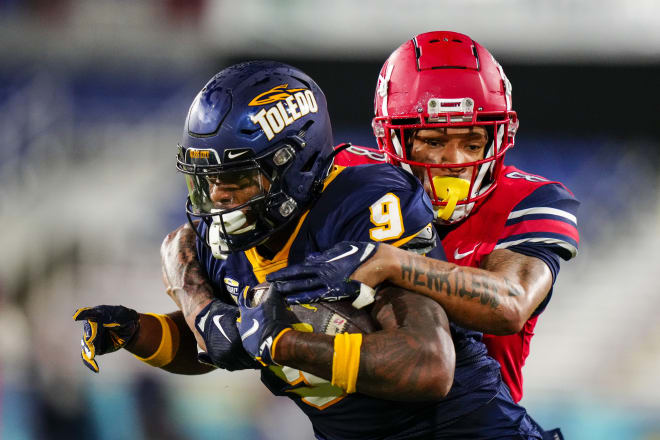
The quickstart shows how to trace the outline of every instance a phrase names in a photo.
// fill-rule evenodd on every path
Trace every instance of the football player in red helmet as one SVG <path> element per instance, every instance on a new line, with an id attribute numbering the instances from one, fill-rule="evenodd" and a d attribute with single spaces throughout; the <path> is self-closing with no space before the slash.
<path id="1" fill-rule="evenodd" d="M 436 212 L 436 227 L 450 262 L 485 270 L 466 273 L 465 279 L 480 295 L 453 295 L 449 286 L 431 295 L 442 303 L 451 317 L 469 327 L 485 332 L 484 339 L 490 354 L 500 362 L 503 376 L 516 402 L 522 397 L 522 367 L 529 352 L 529 346 L 538 315 L 547 305 L 559 267 L 559 257 L 567 260 L 576 255 L 578 242 L 576 214 L 578 203 L 563 185 L 503 164 L 505 153 L 513 146 L 518 124 L 517 114 L 512 110 L 512 87 L 502 68 L 489 51 L 466 35 L 452 32 L 430 32 L 419 35 L 400 46 L 388 59 L 381 70 L 375 95 L 375 115 L 373 127 L 379 146 L 391 162 L 411 172 L 423 182 Z M 444 273 L 452 268 L 446 263 L 438 265 L 423 261 L 428 269 Z M 453 291 L 458 293 L 458 276 Z"/>
<path id="2" fill-rule="evenodd" d="M 491 356 L 500 362 L 503 377 L 515 402 L 522 398 L 522 367 L 529 352 L 529 345 L 537 319 L 549 301 L 561 258 L 567 261 L 576 255 L 579 240 L 576 214 L 579 203 L 562 184 L 503 164 L 505 153 L 513 146 L 518 124 L 517 114 L 512 110 L 511 85 L 502 68 L 487 50 L 468 36 L 453 32 L 440 31 L 421 34 L 404 43 L 392 53 L 381 69 L 375 95 L 375 115 L 373 127 L 380 149 L 389 161 L 417 176 L 424 185 L 435 211 L 435 230 L 442 242 L 449 262 L 440 261 L 381 245 L 375 255 L 352 274 L 337 274 L 337 280 L 352 279 L 373 287 L 387 281 L 432 297 L 442 305 L 452 321 L 467 328 L 480 331 Z M 303 269 L 288 268 L 289 273 L 301 278 Z M 291 299 L 305 293 L 290 291 Z"/>
<path id="3" fill-rule="evenodd" d="M 424 184 L 435 208 L 439 224 L 458 222 L 468 216 L 478 202 L 487 198 L 497 187 L 506 151 L 513 146 L 518 123 L 516 112 L 512 111 L 511 85 L 497 61 L 487 50 L 467 36 L 452 32 L 431 32 L 419 35 L 400 46 L 388 59 L 381 70 L 375 95 L 375 115 L 373 127 L 380 149 L 385 152 L 390 161 L 415 174 Z"/>
<path id="4" fill-rule="evenodd" d="M 475 295 L 453 295 L 450 286 L 432 294 L 446 309 L 450 317 L 471 328 L 483 331 L 490 354 L 500 362 L 503 376 L 516 402 L 522 398 L 522 367 L 529 352 L 529 345 L 538 316 L 548 303 L 559 267 L 559 257 L 568 260 L 576 255 L 579 238 L 576 214 L 579 203 L 562 184 L 503 164 L 505 154 L 514 144 L 514 137 L 518 128 L 518 117 L 512 109 L 512 87 L 502 68 L 489 51 L 466 35 L 441 31 L 421 34 L 406 42 L 393 52 L 381 69 L 375 95 L 375 115 L 373 127 L 380 148 L 391 162 L 411 172 L 422 181 L 436 211 L 436 226 L 449 262 L 483 270 L 464 273 Z M 445 274 L 452 266 L 442 262 L 427 269 Z M 457 276 L 454 294 L 460 288 Z"/>

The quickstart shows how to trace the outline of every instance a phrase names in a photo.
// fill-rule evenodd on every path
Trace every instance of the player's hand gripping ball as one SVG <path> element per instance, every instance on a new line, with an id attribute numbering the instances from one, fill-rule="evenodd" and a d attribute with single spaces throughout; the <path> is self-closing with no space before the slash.
<path id="1" fill-rule="evenodd" d="M 92 308 L 87 307 L 78 309 L 73 316 L 74 321 L 84 321 L 81 342 L 81 355 L 83 364 L 95 373 L 99 373 L 99 366 L 95 359 L 96 356 L 116 351 L 125 346 L 137 333 L 139 326 L 139 314 L 134 310 L 121 306 L 100 305 Z"/>
<path id="2" fill-rule="evenodd" d="M 352 306 L 350 299 L 331 302 L 320 302 L 312 304 L 294 304 L 287 306 L 277 291 L 276 286 L 279 282 L 271 284 L 266 282 L 256 286 L 244 295 L 239 295 L 239 307 L 241 311 L 241 319 L 238 325 L 245 349 L 263 364 L 273 363 L 274 349 L 276 345 L 277 336 L 291 328 L 296 331 L 322 333 L 332 335 L 348 332 L 368 334 L 380 328 L 366 308 L 357 309 Z"/>
<path id="3" fill-rule="evenodd" d="M 339 243 L 332 248 L 321 253 L 310 254 L 303 263 L 287 267 L 267 276 L 267 280 L 272 283 L 276 281 L 275 290 L 285 297 L 288 304 L 306 304 L 324 301 L 339 301 L 347 299 L 353 300 L 353 307 L 360 308 L 373 302 L 375 294 L 374 288 L 349 278 L 353 272 L 375 254 L 378 247 L 378 243 L 345 241 Z"/>

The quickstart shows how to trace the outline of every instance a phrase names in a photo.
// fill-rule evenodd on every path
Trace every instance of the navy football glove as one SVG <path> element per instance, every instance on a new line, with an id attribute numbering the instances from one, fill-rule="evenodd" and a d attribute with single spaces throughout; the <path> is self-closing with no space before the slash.
<path id="1" fill-rule="evenodd" d="M 204 308 L 196 317 L 195 324 L 206 344 L 207 352 L 200 352 L 197 357 L 201 362 L 222 368 L 229 371 L 259 368 L 259 364 L 246 352 L 242 344 L 236 321 L 239 315 L 239 308 L 234 305 L 229 305 L 216 298 Z"/>
<path id="2" fill-rule="evenodd" d="M 279 294 L 273 290 L 272 285 L 263 295 L 257 305 L 252 306 L 247 304 L 247 291 L 239 295 L 240 320 L 238 322 L 238 329 L 240 333 L 243 345 L 248 353 L 264 366 L 275 364 L 273 357 L 274 347 L 274 341 L 284 332 L 291 328 L 290 319 L 287 313 L 285 302 Z"/>
<path id="3" fill-rule="evenodd" d="M 269 282 L 277 282 L 275 288 L 279 293 L 285 296 L 287 304 L 306 304 L 323 301 L 337 301 L 345 299 L 352 299 L 354 307 L 360 308 L 374 301 L 375 290 L 368 286 L 349 278 L 352 273 L 375 253 L 378 247 L 378 243 L 345 241 L 339 243 L 325 252 L 310 254 L 302 264 L 292 265 L 266 276 Z"/>
<path id="4" fill-rule="evenodd" d="M 99 367 L 96 361 L 95 356 L 113 352 L 125 346 L 137 332 L 139 327 L 139 314 L 134 310 L 121 306 L 100 305 L 92 308 L 80 308 L 73 315 L 74 321 L 84 321 L 81 343 L 82 348 L 81 353 L 83 364 L 95 373 L 99 373 Z"/>

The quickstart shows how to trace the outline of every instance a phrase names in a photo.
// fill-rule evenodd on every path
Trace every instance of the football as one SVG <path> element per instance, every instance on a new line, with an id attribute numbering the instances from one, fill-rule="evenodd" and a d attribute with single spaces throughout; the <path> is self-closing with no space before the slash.
<path id="1" fill-rule="evenodd" d="M 334 335 L 340 333 L 370 333 L 378 329 L 378 325 L 373 319 L 369 311 L 364 308 L 356 309 L 351 305 L 352 300 L 347 299 L 339 301 L 297 305 L 291 305 L 287 307 L 291 314 L 292 327 L 296 330 Z M 257 305 L 270 294 L 270 283 L 264 282 L 254 287 L 248 294 L 247 300 L 251 307 Z"/>

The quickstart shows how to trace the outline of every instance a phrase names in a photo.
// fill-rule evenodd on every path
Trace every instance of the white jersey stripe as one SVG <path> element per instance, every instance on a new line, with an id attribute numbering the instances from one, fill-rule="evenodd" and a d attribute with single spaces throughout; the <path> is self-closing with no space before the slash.
<path id="1" fill-rule="evenodd" d="M 558 239 L 554 238 L 536 237 L 538 238 L 528 238 L 512 241 L 504 242 L 496 245 L 494 249 L 503 249 L 523 243 L 528 242 L 543 243 L 550 244 L 554 244 L 559 246 L 569 251 L 574 258 L 577 254 L 577 248 L 563 240 Z"/>
<path id="2" fill-rule="evenodd" d="M 508 217 L 508 220 L 518 218 L 527 215 L 542 214 L 546 214 L 558 216 L 566 218 L 572 222 L 577 225 L 577 217 L 567 212 L 559 209 L 546 207 L 535 207 L 533 208 L 524 209 L 512 212 Z"/>

